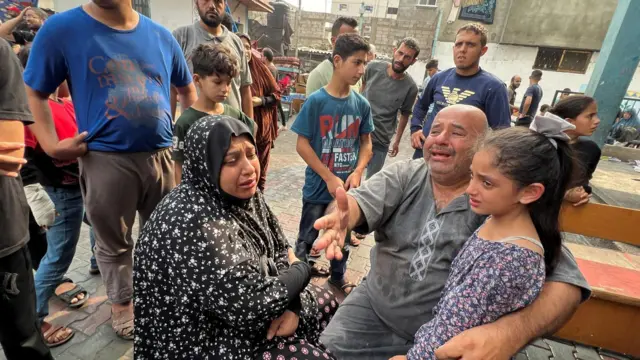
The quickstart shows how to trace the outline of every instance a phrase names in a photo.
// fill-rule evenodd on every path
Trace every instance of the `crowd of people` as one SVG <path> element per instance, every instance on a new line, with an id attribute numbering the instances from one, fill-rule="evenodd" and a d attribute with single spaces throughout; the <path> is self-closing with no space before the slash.
<path id="1" fill-rule="evenodd" d="M 90 225 L 95 264 L 88 270 L 102 277 L 111 305 L 112 329 L 123 339 L 134 340 L 135 358 L 306 359 L 423 359 L 448 358 L 507 359 L 532 340 L 560 328 L 591 292 L 569 250 L 563 244 L 557 220 L 564 200 L 578 206 L 590 201 L 589 182 L 601 156 L 598 145 L 581 137 L 592 135 L 599 124 L 595 99 L 580 95 L 568 96 L 539 113 L 542 71 L 533 70 L 513 127 L 511 118 L 521 78 L 515 75 L 508 87 L 479 65 L 487 49 L 487 31 L 478 23 L 459 28 L 453 48 L 454 68 L 439 71 L 437 59 L 429 62 L 422 93 L 407 71 L 417 61 L 421 48 L 411 36 L 396 43 L 391 62 L 375 60 L 375 48 L 357 33 L 358 21 L 341 16 L 332 24 L 332 55 L 309 74 L 306 99 L 290 130 L 297 135 L 296 150 L 307 166 L 302 194 L 302 211 L 297 240 L 291 247 L 264 197 L 270 153 L 278 135 L 278 109 L 281 93 L 271 51 L 259 52 L 249 35 L 234 34 L 224 22 L 225 0 L 194 0 L 201 20 L 172 32 L 133 10 L 131 0 L 96 0 L 37 22 L 35 8 L 21 13 L 36 39 L 15 54 L 8 42 L 0 41 L 0 218 L 1 344 L 8 359 L 51 359 L 49 348 L 68 342 L 74 334 L 71 328 L 47 323 L 49 297 L 57 296 L 74 309 L 86 303 L 90 293 L 64 276 L 74 256 L 82 222 Z M 349 283 L 345 273 L 350 250 L 372 231 L 377 242 L 371 252 L 371 271 L 360 284 Z M 385 166 L 386 156 L 397 157 L 406 125 L 410 125 L 414 159 Z M 312 276 L 327 276 L 333 290 L 309 285 Z M 134 247 L 132 229 L 137 215 L 142 230 Z M 331 263 L 329 270 L 315 263 L 322 250 Z M 621 124 L 631 123 L 632 116 L 622 115 Z"/>

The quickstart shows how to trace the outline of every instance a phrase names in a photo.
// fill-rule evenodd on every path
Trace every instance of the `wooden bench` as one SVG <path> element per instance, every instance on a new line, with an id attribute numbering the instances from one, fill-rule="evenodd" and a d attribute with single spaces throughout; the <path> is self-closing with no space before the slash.
<path id="1" fill-rule="evenodd" d="M 577 258 L 578 264 L 593 291 L 592 297 L 580 306 L 573 318 L 555 335 L 560 338 L 637 357 L 640 357 L 640 271 Z M 598 204 L 589 204 L 582 207 L 565 206 L 561 216 L 561 225 L 562 231 L 591 237 L 595 237 L 640 246 L 640 211 Z"/>

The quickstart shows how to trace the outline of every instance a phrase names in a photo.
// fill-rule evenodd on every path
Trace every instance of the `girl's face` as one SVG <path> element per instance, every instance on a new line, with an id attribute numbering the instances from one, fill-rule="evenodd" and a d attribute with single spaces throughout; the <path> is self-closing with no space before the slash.
<path id="1" fill-rule="evenodd" d="M 241 39 L 244 46 L 245 52 L 246 58 L 247 56 L 247 61 L 250 62 L 252 58 L 251 45 L 249 41 L 246 38 L 242 37 Z"/>
<path id="2" fill-rule="evenodd" d="M 571 138 L 576 138 L 580 136 L 591 136 L 595 131 L 600 124 L 600 120 L 597 113 L 598 111 L 597 104 L 594 102 L 588 106 L 579 116 L 574 119 L 566 119 L 571 123 L 577 127 L 573 130 L 569 130 L 566 132 Z"/>
<path id="3" fill-rule="evenodd" d="M 495 150 L 491 149 L 483 149 L 475 154 L 471 167 L 471 179 L 468 187 L 466 191 L 470 198 L 470 204 L 473 211 L 477 214 L 499 216 L 510 213 L 522 206 L 535 201 L 542 195 L 544 188 L 541 184 L 535 184 L 519 189 L 515 182 L 501 173 L 494 165 Z"/>
<path id="4" fill-rule="evenodd" d="M 244 200 L 252 198 L 255 194 L 257 190 L 257 182 L 260 176 L 260 163 L 254 146 L 247 136 L 241 136 L 239 137 L 233 137 L 230 147 L 225 156 L 220 174 L 220 188 L 226 193 L 236 198 Z"/>

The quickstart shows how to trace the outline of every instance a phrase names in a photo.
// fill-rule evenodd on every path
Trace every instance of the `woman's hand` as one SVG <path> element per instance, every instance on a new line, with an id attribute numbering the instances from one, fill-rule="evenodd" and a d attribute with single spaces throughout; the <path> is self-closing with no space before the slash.
<path id="1" fill-rule="evenodd" d="M 252 99 L 253 107 L 258 107 L 262 105 L 262 99 L 259 97 L 255 97 L 255 95 Z"/>
<path id="2" fill-rule="evenodd" d="M 583 205 L 589 202 L 591 195 L 586 192 L 582 186 L 581 186 L 570 189 L 566 192 L 564 199 L 569 202 L 573 204 L 575 207 Z"/>
<path id="3" fill-rule="evenodd" d="M 301 261 L 296 256 L 292 248 L 289 248 L 288 251 L 288 256 L 289 264 L 291 265 L 297 262 Z"/>
<path id="4" fill-rule="evenodd" d="M 407 360 L 407 357 L 403 355 L 397 355 L 395 356 L 388 360 Z"/>
<path id="5" fill-rule="evenodd" d="M 267 339 L 272 340 L 276 336 L 282 337 L 286 336 L 290 336 L 294 334 L 299 324 L 299 316 L 290 310 L 286 310 L 284 314 L 272 321 L 267 333 Z"/>

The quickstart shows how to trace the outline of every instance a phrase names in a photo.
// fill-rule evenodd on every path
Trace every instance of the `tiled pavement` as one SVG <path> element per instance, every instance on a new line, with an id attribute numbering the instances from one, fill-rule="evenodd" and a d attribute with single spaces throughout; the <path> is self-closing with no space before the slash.
<path id="1" fill-rule="evenodd" d="M 84 226 L 75 257 L 67 276 L 83 286 L 91 295 L 88 304 L 77 310 L 67 310 L 58 300 L 52 299 L 50 321 L 54 323 L 69 326 L 76 331 L 74 338 L 68 343 L 52 350 L 56 359 L 65 360 L 94 359 L 133 359 L 132 343 L 118 338 L 111 329 L 110 304 L 107 299 L 105 289 L 100 276 L 91 276 L 88 272 L 90 253 L 88 229 Z M 278 217 L 286 236 L 293 246 L 297 235 L 302 204 L 301 199 L 301 191 L 304 180 L 304 172 L 305 164 L 295 151 L 296 135 L 288 131 L 283 131 L 278 139 L 272 152 L 271 166 L 268 178 L 266 194 L 267 202 Z M 517 359 L 601 359 L 591 348 L 576 347 L 547 340 L 540 340 L 532 347 L 527 348 L 527 352 L 518 355 Z M 358 248 L 352 250 L 348 266 L 347 276 L 350 281 L 359 282 L 370 268 L 369 253 L 373 244 L 373 239 L 370 235 Z M 408 134 L 405 134 L 400 153 L 396 158 L 387 159 L 388 163 L 409 159 L 412 154 L 408 139 Z M 0 360 L 4 360 L 4 356 L 0 350 Z M 134 228 L 134 235 L 139 232 Z M 603 355 L 602 359 L 610 359 Z"/>

